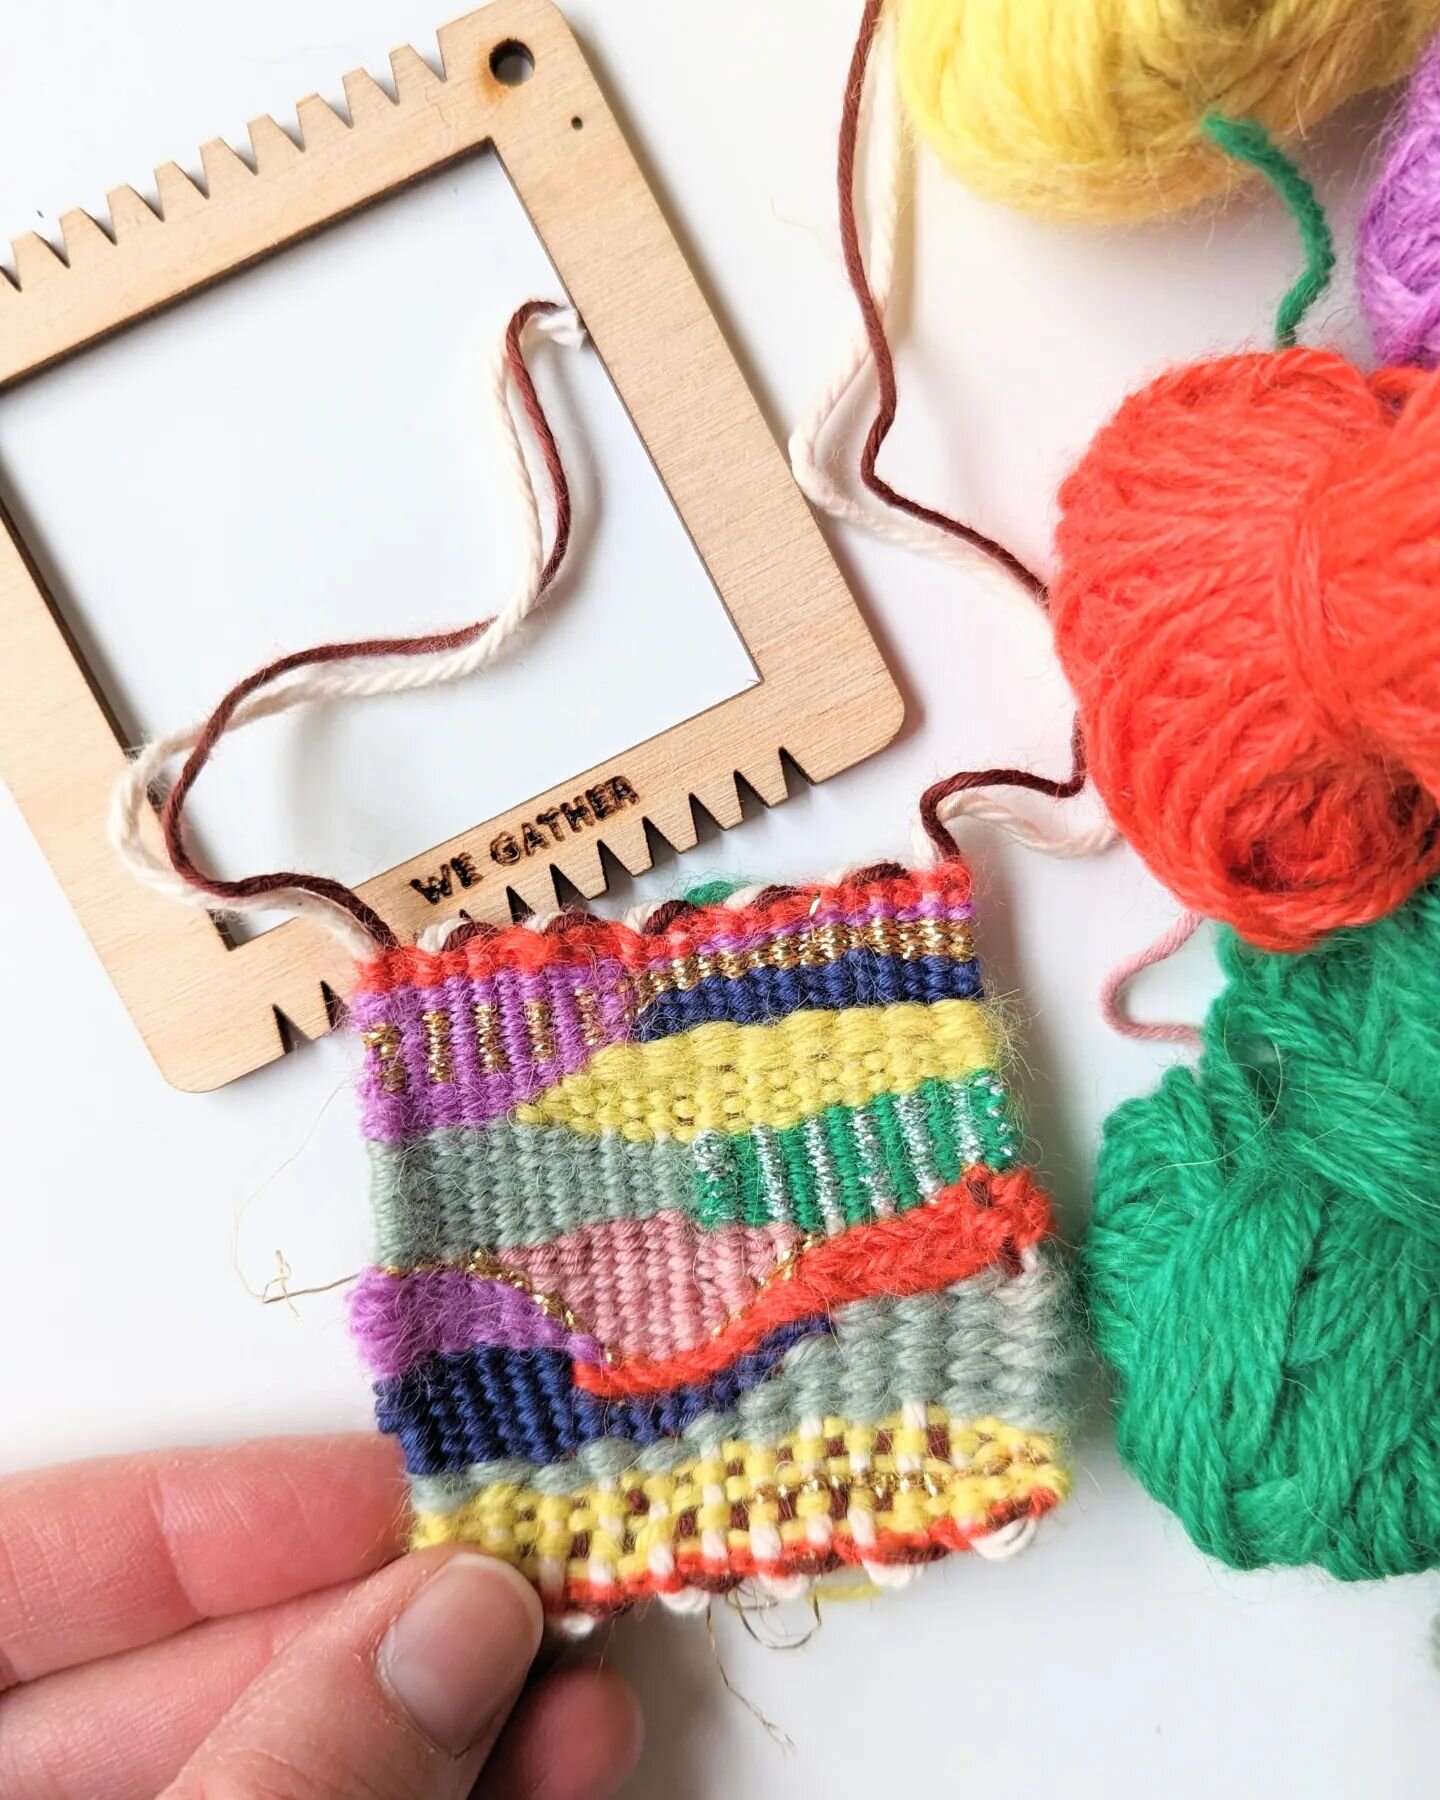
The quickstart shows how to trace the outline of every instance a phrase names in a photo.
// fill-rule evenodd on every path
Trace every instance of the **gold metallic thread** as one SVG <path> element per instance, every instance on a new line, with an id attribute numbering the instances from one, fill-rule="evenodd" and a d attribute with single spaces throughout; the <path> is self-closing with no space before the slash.
<path id="1" fill-rule="evenodd" d="M 478 1002 L 472 1008 L 476 1038 L 477 1058 L 481 1072 L 489 1076 L 509 1073 L 510 1065 L 499 1029 L 499 1007 L 492 1002 Z"/>
<path id="2" fill-rule="evenodd" d="M 817 931 L 811 930 L 800 934 L 796 940 L 800 965 L 809 968 L 821 966 L 834 959 L 833 955 L 827 956 L 823 946 L 818 940 Z"/>
<path id="3" fill-rule="evenodd" d="M 446 1010 L 427 1010 L 422 1016 L 426 1045 L 426 1064 L 429 1081 L 436 1085 L 450 1084 L 454 1078 L 454 1067 L 451 1042 L 452 1025 L 451 1016 Z"/>
<path id="4" fill-rule="evenodd" d="M 603 1046 L 606 1040 L 597 994 L 592 988 L 578 987 L 573 991 L 583 1042 L 587 1048 L 595 1049 Z"/>
<path id="5" fill-rule="evenodd" d="M 549 1001 L 536 999 L 523 1002 L 523 1016 L 535 1059 L 539 1063 L 553 1062 L 556 1057 L 556 1050 L 552 1012 Z"/>
<path id="6" fill-rule="evenodd" d="M 914 935 L 920 946 L 923 954 L 932 955 L 944 955 L 948 947 L 947 922 L 935 919 L 929 919 L 918 922 L 914 930 Z"/>
<path id="7" fill-rule="evenodd" d="M 702 977 L 697 965 L 699 960 L 695 954 L 680 958 L 672 959 L 667 979 L 670 986 L 683 993 L 694 989 Z"/>
<path id="8" fill-rule="evenodd" d="M 848 928 L 837 922 L 815 929 L 812 934 L 816 946 L 825 960 L 835 960 L 850 948 L 850 934 Z"/>
<path id="9" fill-rule="evenodd" d="M 404 1094 L 407 1089 L 407 1071 L 401 1058 L 402 1036 L 399 1028 L 392 1023 L 379 1023 L 362 1032 L 362 1041 L 366 1048 L 375 1052 L 382 1089 L 389 1094 Z"/>
<path id="10" fill-rule="evenodd" d="M 863 1474 L 857 1471 L 847 1477 L 813 1472 L 796 1481 L 778 1479 L 747 1484 L 749 1504 L 782 1503 L 798 1497 L 824 1495 L 848 1497 L 856 1494 L 869 1495 L 884 1506 L 902 1494 L 924 1494 L 933 1499 L 945 1498 L 960 1471 L 952 1471 L 943 1477 L 928 1471 L 889 1472 L 873 1471 Z M 744 1480 L 744 1468 L 734 1471 L 731 1479 Z"/>
<path id="11" fill-rule="evenodd" d="M 557 1296 L 536 1290 L 524 1272 L 503 1264 L 484 1252 L 477 1252 L 467 1263 L 467 1272 L 477 1277 L 494 1281 L 530 1298 L 545 1316 L 564 1324 L 568 1330 L 587 1335 L 586 1327 L 565 1301 Z"/>
<path id="12" fill-rule="evenodd" d="M 639 1010 L 669 991 L 688 992 L 713 975 L 735 980 L 764 967 L 786 970 L 821 967 L 856 949 L 867 949 L 908 962 L 933 955 L 968 961 L 975 955 L 970 925 L 962 921 L 934 919 L 900 922 L 878 918 L 859 926 L 838 922 L 778 936 L 749 951 L 701 951 L 671 959 L 665 966 L 641 968 L 630 974 L 629 985 Z"/>

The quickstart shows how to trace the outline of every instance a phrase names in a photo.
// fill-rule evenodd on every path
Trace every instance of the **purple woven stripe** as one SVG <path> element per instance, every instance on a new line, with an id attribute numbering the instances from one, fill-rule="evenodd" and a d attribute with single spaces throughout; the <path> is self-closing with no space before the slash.
<path id="1" fill-rule="evenodd" d="M 450 1268 L 396 1277 L 375 1269 L 365 1272 L 350 1298 L 350 1327 L 365 1362 L 376 1379 L 395 1378 L 432 1353 L 459 1353 L 477 1346 L 502 1346 L 513 1350 L 544 1349 L 565 1351 L 580 1362 L 602 1362 L 603 1350 L 594 1337 L 570 1331 L 560 1320 L 549 1317 L 533 1298 L 505 1284 Z"/>
<path id="2" fill-rule="evenodd" d="M 484 1126 L 539 1095 L 547 1086 L 582 1068 L 596 1048 L 625 1041 L 628 1034 L 628 1002 L 619 961 L 609 957 L 584 964 L 559 964 L 533 974 L 505 972 L 478 980 L 458 974 L 439 986 L 357 994 L 353 1008 L 356 1027 L 362 1032 L 375 1025 L 393 1026 L 399 1031 L 405 1090 L 388 1091 L 381 1063 L 371 1054 L 361 1080 L 364 1130 L 369 1137 L 390 1141 L 453 1125 Z M 450 1080 L 431 1081 L 424 1014 L 438 1010 L 449 1015 Z M 482 1004 L 495 1007 L 495 1036 L 503 1050 L 505 1067 L 496 1073 L 485 1068 L 474 1009 Z M 544 1004 L 554 1055 L 539 1059 L 526 1006 L 538 1002 Z M 584 1017 L 576 997 L 577 988 L 593 996 L 594 1011 Z"/>
<path id="3" fill-rule="evenodd" d="M 553 1083 L 582 1069 L 597 1049 L 630 1039 L 632 997 L 623 963 L 615 957 L 555 963 L 534 974 L 507 970 L 486 978 L 455 975 L 440 985 L 360 992 L 354 1000 L 354 1021 L 361 1032 L 380 1024 L 398 1032 L 398 1058 L 387 1066 L 372 1052 L 361 1079 L 364 1132 L 374 1140 L 397 1141 L 449 1126 L 484 1127 L 538 1096 Z M 750 931 L 712 932 L 696 942 L 695 954 L 744 953 L 796 934 L 840 923 L 862 928 L 878 920 L 904 924 L 927 920 L 969 921 L 975 915 L 972 905 L 929 895 L 908 906 L 821 907 L 793 923 Z M 442 1012 L 448 1017 L 448 1079 L 432 1079 L 424 1014 Z M 476 1006 L 493 1006 L 493 1035 L 503 1050 L 504 1068 L 486 1068 L 475 1020 Z M 541 1003 L 551 1054 L 539 1057 L 532 1008 Z M 659 947 L 643 958 L 643 966 L 662 972 L 672 966 L 674 954 Z M 404 1082 L 387 1085 L 385 1076 L 403 1070 Z M 584 990 L 589 1002 L 582 1013 L 576 990 Z"/>

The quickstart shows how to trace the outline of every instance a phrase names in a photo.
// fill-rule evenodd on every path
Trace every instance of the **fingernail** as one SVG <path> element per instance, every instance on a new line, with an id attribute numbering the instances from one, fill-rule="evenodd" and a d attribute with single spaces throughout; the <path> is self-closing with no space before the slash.
<path id="1" fill-rule="evenodd" d="M 392 1624 L 381 1645 L 377 1662 L 381 1677 L 412 1722 L 430 1741 L 454 1757 L 492 1741 L 508 1716 L 539 1646 L 544 1620 L 537 1595 L 520 1574 L 503 1563 L 469 1552 L 460 1552 L 429 1579 Z"/>

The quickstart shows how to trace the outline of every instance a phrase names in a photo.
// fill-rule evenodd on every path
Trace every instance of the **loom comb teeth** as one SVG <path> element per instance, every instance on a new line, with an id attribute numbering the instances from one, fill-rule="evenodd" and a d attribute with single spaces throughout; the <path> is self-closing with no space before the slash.
<path id="1" fill-rule="evenodd" d="M 113 247 L 114 241 L 102 224 L 83 209 L 72 209 L 61 216 L 59 221 L 64 240 L 66 267 L 84 269 L 94 259 Z"/>
<path id="2" fill-rule="evenodd" d="M 210 200 L 223 199 L 241 190 L 254 180 L 256 174 L 224 139 L 216 138 L 208 141 L 201 146 L 200 154 L 204 173 L 206 194 Z"/>
<path id="3" fill-rule="evenodd" d="M 280 166 L 287 167 L 304 153 L 291 135 L 270 115 L 262 115 L 249 122 L 248 131 L 256 174 L 263 179 Z"/>
<path id="4" fill-rule="evenodd" d="M 304 150 L 307 154 L 324 149 L 346 137 L 353 128 L 321 95 L 311 94 L 300 101 L 295 109 Z"/>
<path id="5" fill-rule="evenodd" d="M 167 224 L 184 221 L 200 212 L 207 203 L 207 197 L 195 180 L 174 162 L 167 162 L 156 169 L 155 174 L 162 221 Z"/>
<path id="6" fill-rule="evenodd" d="M 111 221 L 113 242 L 118 246 L 132 233 L 160 224 L 161 220 L 157 211 L 133 186 L 123 186 L 110 191 L 106 196 Z"/>
<path id="7" fill-rule="evenodd" d="M 156 224 L 178 224 L 198 216 L 207 205 L 237 199 L 253 190 L 252 184 L 289 169 L 300 156 L 323 157 L 359 129 L 384 129 L 401 111 L 426 105 L 447 78 L 410 45 L 402 45 L 390 52 L 388 81 L 358 68 L 343 75 L 344 109 L 313 93 L 296 106 L 296 125 L 290 132 L 270 115 L 260 115 L 248 124 L 249 154 L 216 137 L 200 146 L 200 180 L 172 161 L 156 169 L 154 202 L 129 185 L 107 193 L 108 225 L 80 208 L 65 212 L 60 221 L 63 249 L 31 231 L 21 235 L 11 245 L 12 267 L 0 266 L 0 299 L 42 293 L 58 273 L 70 268 L 90 269 L 103 247 L 123 253 L 137 234 Z M 449 25 L 439 35 L 438 60 L 443 67 L 459 53 L 460 32 Z M 124 281 L 124 267 L 116 264 L 115 277 Z"/>
<path id="8" fill-rule="evenodd" d="M 346 74 L 343 79 L 343 87 L 353 127 L 358 127 L 389 115 L 399 103 L 397 98 L 392 98 L 366 70 L 358 69 Z"/>
<path id="9" fill-rule="evenodd" d="M 44 238 L 33 232 L 27 232 L 12 242 L 14 272 L 13 283 L 22 294 L 28 294 L 43 287 L 57 275 L 64 271 L 65 264 L 59 252 Z"/>
<path id="10" fill-rule="evenodd" d="M 460 22 L 442 27 L 438 35 L 438 52 L 443 72 L 438 72 L 410 45 L 400 45 L 389 55 L 399 105 L 425 101 L 430 87 L 442 85 L 447 79 L 451 58 L 447 52 L 447 41 L 453 46 L 457 41 Z"/>

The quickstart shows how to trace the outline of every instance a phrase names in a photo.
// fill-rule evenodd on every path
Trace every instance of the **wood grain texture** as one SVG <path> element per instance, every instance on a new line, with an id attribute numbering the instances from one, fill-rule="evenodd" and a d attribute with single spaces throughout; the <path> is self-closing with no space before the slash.
<path id="1" fill-rule="evenodd" d="M 818 781 L 880 750 L 900 728 L 903 704 L 805 503 L 561 14 L 548 0 L 499 0 L 440 31 L 443 77 L 407 48 L 392 55 L 396 100 L 363 71 L 345 77 L 349 120 L 314 96 L 297 109 L 304 149 L 269 118 L 252 124 L 250 161 L 217 140 L 202 149 L 207 193 L 172 163 L 156 173 L 163 217 L 130 188 L 111 194 L 109 231 L 79 211 L 64 215 L 65 260 L 36 236 L 15 245 L 18 285 L 0 274 L 0 389 L 17 382 L 489 144 L 498 152 L 761 676 L 757 686 L 374 878 L 360 891 L 398 931 L 416 931 L 442 914 L 413 885 L 460 856 L 484 877 L 453 899 L 477 917 L 509 918 L 511 890 L 535 908 L 554 906 L 556 870 L 589 897 L 603 891 L 602 843 L 633 873 L 651 866 L 647 822 L 678 850 L 695 843 L 691 795 L 724 826 L 739 821 L 738 773 L 770 804 L 786 797 L 780 750 Z M 107 848 L 104 816 L 125 754 L 9 519 L 0 518 L 0 768 L 163 1073 L 178 1087 L 207 1091 L 280 1056 L 290 1034 L 323 1035 L 350 978 L 347 954 L 318 926 L 296 921 L 232 949 L 212 922 L 135 886 Z M 495 863 L 489 846 L 538 817 L 621 775 L 639 801 L 509 867 Z M 493 49 L 511 39 L 529 46 L 536 72 L 523 86 L 505 87 L 490 73 Z"/>

